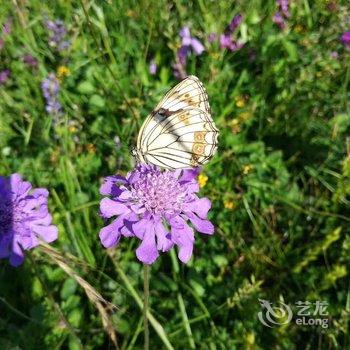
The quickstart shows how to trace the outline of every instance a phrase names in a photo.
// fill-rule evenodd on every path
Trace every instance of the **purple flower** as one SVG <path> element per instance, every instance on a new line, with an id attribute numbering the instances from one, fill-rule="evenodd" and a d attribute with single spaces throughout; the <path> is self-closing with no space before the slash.
<path id="1" fill-rule="evenodd" d="M 46 101 L 46 111 L 50 114 L 56 117 L 58 116 L 61 111 L 61 105 L 59 102 L 58 98 L 59 88 L 60 90 L 59 82 L 55 75 L 56 74 L 50 73 L 47 78 L 44 79 L 41 85 L 42 91 Z"/>
<path id="2" fill-rule="evenodd" d="M 342 42 L 346 48 L 350 49 L 350 31 L 347 31 L 342 34 L 341 39 Z"/>
<path id="3" fill-rule="evenodd" d="M 274 14 L 273 18 L 273 22 L 279 26 L 281 30 L 284 30 L 286 28 L 287 24 L 287 20 L 290 16 L 289 7 L 289 0 L 277 0 L 276 2 L 278 7 L 278 11 Z"/>
<path id="4" fill-rule="evenodd" d="M 48 192 L 45 188 L 32 189 L 32 185 L 29 182 L 23 181 L 19 174 L 13 174 L 7 178 L 0 176 L 0 258 L 9 258 L 11 266 L 18 266 L 23 263 L 24 257 L 23 250 L 29 250 L 39 245 L 39 239 L 49 243 L 57 239 L 58 233 L 57 227 L 51 224 L 52 218 L 48 210 L 47 197 L 48 199 Z"/>
<path id="5" fill-rule="evenodd" d="M 286 27 L 286 22 L 283 16 L 280 12 L 276 12 L 273 17 L 273 22 L 279 26 L 281 30 L 284 30 Z"/>
<path id="6" fill-rule="evenodd" d="M 3 35 L 5 36 L 10 34 L 12 27 L 12 20 L 10 17 L 5 23 L 3 26 L 2 31 Z"/>
<path id="7" fill-rule="evenodd" d="M 229 25 L 229 29 L 232 34 L 235 30 L 241 23 L 243 19 L 243 16 L 239 14 L 239 15 L 234 16 L 234 17 L 231 21 Z"/>
<path id="8" fill-rule="evenodd" d="M 0 85 L 3 85 L 8 79 L 11 74 L 11 71 L 8 69 L 6 69 L 0 72 Z"/>
<path id="9" fill-rule="evenodd" d="M 202 233 L 209 234 L 214 234 L 214 226 L 206 218 L 212 203 L 206 198 L 198 198 L 199 185 L 195 179 L 198 174 L 198 169 L 162 170 L 158 166 L 142 164 L 138 166 L 125 177 L 118 175 L 107 177 L 99 192 L 108 197 L 101 200 L 100 206 L 101 214 L 105 220 L 113 218 L 112 222 L 101 230 L 99 235 L 102 244 L 106 249 L 116 246 L 122 236 L 139 238 L 142 242 L 136 251 L 137 259 L 146 264 L 153 264 L 159 256 L 159 251 L 165 252 L 170 250 L 175 245 L 179 247 L 178 257 L 184 263 L 188 262 L 192 255 L 194 240 L 194 229 Z"/>
<path id="10" fill-rule="evenodd" d="M 191 48 L 196 55 L 201 55 L 205 49 L 201 42 L 197 39 L 191 36 L 189 27 L 185 26 L 180 31 L 180 35 L 182 39 L 181 47 L 187 47 L 189 51 Z"/>
<path id="11" fill-rule="evenodd" d="M 217 33 L 213 32 L 209 34 L 208 38 L 208 42 L 211 43 L 217 40 L 218 36 Z"/>
<path id="12" fill-rule="evenodd" d="M 241 23 L 243 19 L 242 15 L 238 15 L 234 16 L 230 23 L 227 27 L 224 33 L 220 35 L 220 45 L 221 49 L 227 49 L 232 52 L 240 50 L 244 45 L 245 44 L 240 43 L 232 38 L 232 36 L 234 32 Z"/>
<path id="13" fill-rule="evenodd" d="M 334 51 L 333 50 L 330 54 L 331 58 L 336 59 L 338 58 L 338 52 Z"/>
<path id="14" fill-rule="evenodd" d="M 151 75 L 155 75 L 157 71 L 157 65 L 154 60 L 151 60 L 150 64 L 149 65 L 149 71 Z"/>
<path id="15" fill-rule="evenodd" d="M 28 55 L 23 56 L 23 58 L 22 58 L 24 63 L 30 67 L 36 68 L 38 64 L 38 63 L 37 59 L 32 56 L 31 54 L 26 54 Z"/>
<path id="16" fill-rule="evenodd" d="M 66 39 L 67 35 L 67 31 L 65 27 L 64 22 L 59 19 L 54 21 L 50 20 L 46 20 L 45 25 L 49 32 L 49 45 L 54 48 L 58 51 L 60 52 L 65 50 L 65 49 L 69 48 L 70 44 L 70 42 Z"/>
<path id="17" fill-rule="evenodd" d="M 220 37 L 220 46 L 222 49 L 226 49 L 225 48 L 232 52 L 240 50 L 244 45 L 245 44 L 239 43 L 231 38 L 231 35 L 226 34 L 222 34 Z"/>
<path id="18" fill-rule="evenodd" d="M 280 9 L 284 16 L 288 18 L 289 16 L 290 18 L 289 7 L 289 0 L 277 0 L 277 3 Z"/>
<path id="19" fill-rule="evenodd" d="M 180 48 L 177 50 L 176 61 L 173 65 L 174 73 L 175 77 L 181 79 L 187 76 L 186 70 L 187 58 L 192 52 L 196 55 L 201 55 L 205 49 L 202 43 L 197 39 L 191 36 L 189 27 L 185 26 L 180 30 L 181 44 Z"/>

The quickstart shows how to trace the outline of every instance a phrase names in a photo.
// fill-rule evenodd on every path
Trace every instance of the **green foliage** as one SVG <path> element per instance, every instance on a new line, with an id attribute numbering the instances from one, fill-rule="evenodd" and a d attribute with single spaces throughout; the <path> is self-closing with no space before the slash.
<path id="1" fill-rule="evenodd" d="M 25 265 L 15 270 L 4 260 L 0 260 L 0 349 L 105 349 L 112 345 L 107 327 L 103 325 L 101 311 L 81 283 L 81 277 L 106 299 L 118 307 L 114 310 L 102 302 L 121 349 L 142 349 L 142 266 L 137 262 L 134 251 L 138 244 L 136 239 L 123 239 L 113 253 L 104 251 L 99 242 L 98 233 L 103 224 L 98 215 L 100 196 L 98 190 L 103 177 L 118 172 L 124 174 L 131 169 L 133 162 L 129 150 L 134 145 L 140 124 L 166 91 L 176 83 L 171 67 L 180 43 L 179 31 L 183 25 L 190 25 L 192 34 L 204 43 L 206 50 L 201 56 L 189 56 L 187 72 L 198 76 L 207 88 L 214 119 L 220 130 L 218 154 L 202 169 L 209 181 L 200 191 L 212 200 L 211 218 L 217 227 L 213 237 L 197 234 L 194 255 L 187 266 L 179 265 L 172 254 L 163 254 L 151 270 L 151 348 L 197 349 L 348 349 L 350 343 L 349 332 L 350 298 L 349 289 L 350 237 L 350 150 L 347 138 L 350 129 L 349 62 L 350 54 L 339 41 L 340 35 L 349 28 L 350 9 L 347 1 L 291 1 L 289 21 L 284 32 L 271 21 L 277 7 L 274 1 L 93 1 L 3 1 L 0 11 L 0 24 L 12 18 L 12 30 L 0 52 L 0 70 L 11 68 L 11 77 L 0 88 L 0 175 L 20 173 L 38 187 L 50 189 L 50 209 L 61 234 L 53 246 L 74 273 L 66 270 L 40 248 L 28 253 Z M 292 323 L 269 329 L 258 321 L 259 298 L 293 305 L 298 301 L 328 301 L 329 329 Z M 70 73 L 60 78 L 60 99 L 64 113 L 57 124 L 46 111 L 40 85 L 50 71 L 57 75 L 61 66 L 68 66 Z M 240 13 L 245 17 L 236 34 L 246 45 L 236 53 L 222 50 L 218 42 L 210 43 L 207 39 L 211 32 L 222 33 L 234 15 Z M 44 18 L 61 18 L 67 26 L 71 48 L 60 54 L 49 46 Z M 27 67 L 22 58 L 31 53 L 38 61 L 38 68 Z M 156 75 L 150 75 L 148 66 L 153 58 L 159 67 Z M 118 135 L 120 146 L 113 141 Z"/>

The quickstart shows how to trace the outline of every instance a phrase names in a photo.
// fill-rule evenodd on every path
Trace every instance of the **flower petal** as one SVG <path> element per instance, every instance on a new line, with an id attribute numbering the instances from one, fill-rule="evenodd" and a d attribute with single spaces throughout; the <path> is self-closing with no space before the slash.
<path id="1" fill-rule="evenodd" d="M 208 220 L 202 219 L 200 218 L 196 215 L 192 213 L 186 213 L 186 215 L 194 226 L 196 230 L 202 233 L 209 234 L 211 234 L 210 235 L 214 233 L 214 227 L 212 223 Z"/>
<path id="2" fill-rule="evenodd" d="M 124 217 L 120 216 L 109 225 L 101 229 L 99 234 L 100 240 L 102 244 L 105 248 L 110 248 L 116 246 L 119 242 L 121 235 L 121 234 L 120 230 L 123 225 Z"/>
<path id="3" fill-rule="evenodd" d="M 160 221 L 159 220 L 155 226 L 155 230 L 157 241 L 157 249 L 162 251 L 164 252 L 170 250 L 174 243 L 172 241 L 169 236 L 169 234 L 165 229 L 162 222 Z"/>
<path id="4" fill-rule="evenodd" d="M 57 239 L 58 237 L 58 231 L 57 227 L 53 225 L 48 226 L 44 226 L 34 225 L 32 227 L 33 231 L 39 235 L 45 242 L 50 243 Z"/>
<path id="5" fill-rule="evenodd" d="M 188 224 L 179 216 L 172 219 L 170 223 L 171 225 L 171 232 L 172 240 L 178 245 L 179 249 L 178 256 L 181 261 L 187 263 L 190 259 L 192 255 L 193 250 L 194 238 L 194 232 L 192 228 L 188 226 Z"/>
<path id="6" fill-rule="evenodd" d="M 113 200 L 108 198 L 103 198 L 100 204 L 100 210 L 103 216 L 107 218 L 111 218 L 113 216 L 117 216 L 123 214 L 124 214 L 130 211 L 127 206 L 121 203 L 119 203 Z"/>
<path id="7" fill-rule="evenodd" d="M 139 260 L 145 264 L 152 264 L 155 262 L 159 255 L 156 245 L 155 237 L 154 222 L 150 220 L 146 226 L 146 227 L 142 242 L 138 248 L 136 250 L 136 255 Z"/>
<path id="8" fill-rule="evenodd" d="M 16 267 L 20 266 L 23 262 L 24 261 L 24 257 L 23 252 L 18 242 L 16 241 L 14 241 L 12 247 L 12 252 L 10 256 L 10 264 L 15 267 Z"/>
<path id="9" fill-rule="evenodd" d="M 185 203 L 183 207 L 185 212 L 190 211 L 196 213 L 200 218 L 205 219 L 209 210 L 211 207 L 211 203 L 209 199 L 207 198 L 200 198 L 202 199 L 197 199 L 191 202 L 187 203 Z"/>
<path id="10" fill-rule="evenodd" d="M 195 54 L 197 55 L 201 55 L 205 49 L 203 45 L 198 39 L 194 38 L 192 38 L 191 41 L 191 45 Z"/>
<path id="11" fill-rule="evenodd" d="M 126 179 L 122 176 L 118 175 L 113 175 L 115 176 L 109 176 L 105 178 L 104 179 L 104 183 L 101 185 L 100 190 L 100 194 L 105 195 L 112 195 L 117 196 L 120 190 L 118 187 L 118 183 L 126 183 Z"/>

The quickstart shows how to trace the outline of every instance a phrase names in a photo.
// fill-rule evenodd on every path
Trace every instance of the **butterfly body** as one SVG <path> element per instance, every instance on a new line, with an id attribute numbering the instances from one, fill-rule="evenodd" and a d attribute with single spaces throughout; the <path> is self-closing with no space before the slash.
<path id="1" fill-rule="evenodd" d="M 154 111 L 148 116 L 142 126 L 138 136 L 136 149 L 133 152 L 139 162 L 150 163 L 165 168 L 172 169 L 185 168 L 199 166 L 206 163 L 215 153 L 217 146 L 218 131 L 211 117 L 210 107 L 208 101 L 208 97 L 202 84 L 198 78 L 194 76 L 189 76 L 168 92 L 156 107 Z"/>

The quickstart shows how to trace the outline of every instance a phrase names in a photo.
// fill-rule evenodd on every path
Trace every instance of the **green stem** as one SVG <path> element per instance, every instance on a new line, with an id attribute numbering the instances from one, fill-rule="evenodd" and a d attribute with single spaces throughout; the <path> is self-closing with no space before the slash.
<path id="1" fill-rule="evenodd" d="M 147 315 L 149 306 L 149 290 L 150 270 L 150 266 L 145 264 L 144 265 L 144 290 L 143 311 L 143 315 L 144 335 L 144 350 L 149 350 L 149 334 L 148 319 Z"/>

